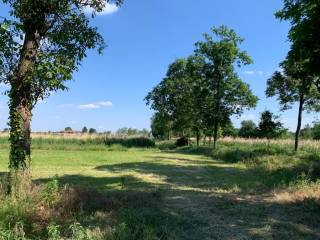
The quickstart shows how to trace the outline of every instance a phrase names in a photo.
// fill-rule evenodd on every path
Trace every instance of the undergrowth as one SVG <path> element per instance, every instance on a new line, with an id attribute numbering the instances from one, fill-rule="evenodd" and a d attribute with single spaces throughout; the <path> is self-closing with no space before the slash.
<path id="1" fill-rule="evenodd" d="M 62 240 L 66 239 L 79 240 L 110 240 L 143 239 L 147 240 L 160 239 L 174 239 L 174 235 L 172 232 L 173 226 L 162 211 L 161 202 L 161 192 L 137 193 L 134 192 L 109 194 L 103 193 L 96 190 L 82 187 L 60 186 L 56 178 L 44 184 L 40 185 L 32 184 L 25 188 L 23 194 L 12 194 L 8 195 L 5 191 L 0 191 L 0 240 L 31 240 L 35 239 Z M 0 189 L 5 189 L 4 185 Z"/>

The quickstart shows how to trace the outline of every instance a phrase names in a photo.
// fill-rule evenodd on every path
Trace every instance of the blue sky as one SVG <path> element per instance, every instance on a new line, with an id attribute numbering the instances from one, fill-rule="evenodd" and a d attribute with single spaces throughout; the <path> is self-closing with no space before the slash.
<path id="1" fill-rule="evenodd" d="M 107 42 L 108 46 L 103 55 L 99 56 L 96 52 L 89 52 L 88 57 L 82 64 L 80 71 L 74 74 L 74 81 L 68 83 L 69 91 L 65 92 L 57 92 L 39 104 L 34 111 L 32 126 L 33 131 L 60 130 L 69 125 L 74 129 L 80 129 L 84 126 L 96 128 L 100 131 L 117 129 L 124 126 L 138 128 L 149 128 L 152 111 L 146 107 L 143 100 L 146 95 L 165 75 L 168 65 L 177 58 L 187 56 L 194 51 L 194 43 L 202 39 L 202 34 L 209 31 L 212 26 L 226 25 L 234 30 L 246 40 L 242 46 L 254 60 L 254 64 L 238 70 L 242 79 L 250 84 L 253 91 L 260 99 L 257 108 L 244 113 L 240 118 L 233 117 L 234 124 L 238 127 L 241 120 L 248 119 L 258 121 L 260 112 L 269 109 L 280 115 L 285 126 L 293 130 L 296 123 L 296 108 L 280 114 L 278 104 L 275 99 L 266 99 L 264 93 L 266 86 L 266 81 L 277 68 L 279 63 L 284 59 L 289 48 L 289 43 L 287 39 L 289 24 L 285 22 L 279 22 L 274 16 L 274 12 L 282 7 L 282 0 L 242 0 L 226 0 L 222 1 L 206 0 L 193 1 L 189 0 L 142 0 L 136 1 L 126 0 L 124 5 L 119 9 L 109 5 L 104 14 L 99 15 L 92 23 L 97 26 Z M 6 96 L 0 95 L 0 129 L 6 127 L 8 113 Z M 310 123 L 317 118 L 317 114 L 304 114 L 304 123 Z M 0 17 L 7 14 L 6 8 L 0 4 Z M 5 90 L 6 86 L 0 86 L 0 93 Z"/>

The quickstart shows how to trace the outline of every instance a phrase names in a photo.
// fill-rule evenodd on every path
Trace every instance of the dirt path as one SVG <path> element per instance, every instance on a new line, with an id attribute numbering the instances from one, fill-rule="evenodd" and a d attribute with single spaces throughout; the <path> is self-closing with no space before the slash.
<path id="1" fill-rule="evenodd" d="M 304 202 L 288 202 L 279 200 L 271 189 L 266 189 L 263 185 L 260 176 L 240 165 L 235 165 L 219 162 L 201 157 L 187 157 L 183 155 L 164 155 L 168 157 L 162 156 L 163 172 L 158 170 L 159 175 L 166 175 L 166 183 L 171 186 L 165 198 L 165 208 L 170 214 L 187 218 L 189 223 L 182 230 L 179 239 L 248 239 L 320 239 L 320 229 L 319 216 L 315 216 L 311 205 Z"/>

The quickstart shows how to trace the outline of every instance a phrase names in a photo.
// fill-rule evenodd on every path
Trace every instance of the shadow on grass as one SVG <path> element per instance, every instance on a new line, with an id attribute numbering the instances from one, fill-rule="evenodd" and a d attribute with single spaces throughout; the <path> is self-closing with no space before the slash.
<path id="1" fill-rule="evenodd" d="M 62 176 L 56 176 L 57 179 L 61 185 L 69 184 L 76 186 L 80 186 L 89 188 L 93 188 L 102 191 L 117 191 L 115 190 L 121 191 L 128 190 L 128 188 L 133 189 L 141 189 L 148 190 L 146 189 L 154 190 L 155 187 L 144 182 L 139 179 L 134 177 L 130 175 L 121 175 L 118 177 L 95 177 L 83 175 L 64 175 Z M 36 183 L 46 183 L 52 179 L 47 178 L 40 179 L 33 181 Z"/>
<path id="2" fill-rule="evenodd" d="M 152 174 L 157 176 L 161 179 L 165 179 L 165 183 L 159 186 L 166 188 L 180 189 L 185 188 L 196 188 L 200 191 L 206 191 L 209 189 L 215 189 L 218 191 L 234 191 L 234 189 L 240 189 L 244 191 L 249 190 L 256 189 L 262 184 L 259 180 L 259 176 L 255 175 L 252 171 L 245 169 L 241 169 L 233 167 L 203 166 L 199 165 L 185 166 L 167 163 L 163 164 L 155 161 L 159 158 L 155 156 L 154 161 L 132 163 L 128 163 L 96 166 L 95 170 L 104 171 L 109 171 L 120 174 L 123 172 L 133 171 L 139 174 Z"/>
<path id="3" fill-rule="evenodd" d="M 168 210 L 163 202 L 164 192 L 151 184 L 140 180 L 131 176 L 126 175 L 119 177 L 95 177 L 80 175 L 64 175 L 56 178 L 61 185 L 68 184 L 74 190 L 67 194 L 67 200 L 62 204 L 66 210 L 71 209 L 76 215 L 77 221 L 86 227 L 91 228 L 101 227 L 101 229 L 112 228 L 114 232 L 121 231 L 121 239 L 130 239 L 134 240 L 147 239 L 176 239 L 175 236 L 181 234 L 180 231 L 185 228 L 189 228 L 190 226 L 186 217 L 180 214 L 173 209 Z M 39 179 L 36 183 L 46 183 L 52 179 Z M 123 186 L 118 189 L 117 186 Z"/>
<path id="4" fill-rule="evenodd" d="M 89 205 L 93 206 L 81 212 L 78 217 L 79 222 L 88 227 L 101 227 L 125 225 L 128 238 L 134 240 L 147 239 L 146 232 L 153 233 L 156 239 L 185 239 L 189 240 L 198 239 L 284 239 L 290 240 L 301 239 L 320 239 L 319 223 L 320 219 L 320 205 L 316 200 L 312 199 L 291 203 L 266 202 L 259 198 L 252 198 L 233 193 L 220 193 L 200 191 L 193 189 L 166 188 L 158 189 L 152 184 L 127 176 L 131 182 L 124 190 L 111 190 L 113 185 L 121 185 L 121 178 L 102 178 L 79 175 L 67 175 L 58 178 L 61 183 L 74 184 L 81 187 L 96 187 L 100 190 L 107 191 L 79 191 L 76 196 L 74 202 L 83 206 Z M 185 182 L 186 186 L 193 186 L 192 182 L 195 181 L 193 174 L 199 176 L 195 167 L 184 167 L 179 170 L 177 166 L 162 166 L 158 164 L 139 163 L 135 164 L 123 164 L 108 166 L 101 166 L 96 169 L 103 170 L 107 169 L 116 173 L 130 169 L 134 171 L 167 175 L 168 183 L 181 184 L 191 176 L 192 180 Z M 222 179 L 212 179 L 210 187 L 224 187 L 218 184 Z M 182 170 L 187 178 L 181 181 L 180 176 Z M 135 189 L 134 183 L 139 186 L 139 190 Z M 236 173 L 237 177 L 243 173 L 240 171 Z M 197 179 L 199 183 L 205 179 Z M 225 177 L 229 177 L 228 173 Z M 201 190 L 205 190 L 207 186 Z"/>

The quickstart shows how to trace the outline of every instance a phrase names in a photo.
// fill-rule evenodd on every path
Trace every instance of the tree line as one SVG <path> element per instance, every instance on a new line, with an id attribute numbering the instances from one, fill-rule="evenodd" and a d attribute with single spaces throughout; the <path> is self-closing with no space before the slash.
<path id="1" fill-rule="evenodd" d="M 215 149 L 220 131 L 231 125 L 230 117 L 234 115 L 241 115 L 244 109 L 250 109 L 257 105 L 258 99 L 251 91 L 249 85 L 243 82 L 236 73 L 234 68 L 253 63 L 245 51 L 240 51 L 239 46 L 244 40 L 237 36 L 234 30 L 223 26 L 212 29 L 211 34 L 204 34 L 204 40 L 196 43 L 194 53 L 188 57 L 175 60 L 169 67 L 166 76 L 145 98 L 146 102 L 155 112 L 152 118 L 152 130 L 155 135 L 160 135 L 160 132 L 165 133 L 169 139 L 172 134 L 186 137 L 195 136 L 199 145 L 200 136 L 213 136 Z M 298 150 L 302 124 L 303 112 L 320 112 L 320 33 L 318 29 L 320 25 L 320 2 L 310 0 L 284 0 L 284 7 L 274 15 L 281 20 L 288 20 L 292 23 L 288 36 L 291 43 L 290 50 L 285 58 L 279 65 L 279 69 L 267 81 L 267 88 L 265 92 L 268 97 L 276 97 L 279 102 L 281 111 L 287 110 L 297 103 L 299 107 L 297 118 L 297 126 L 295 134 L 295 151 Z M 261 126 L 262 120 L 257 128 L 253 122 L 243 122 L 239 134 L 245 136 L 242 132 L 247 128 L 255 131 L 249 136 L 273 138 L 283 134 L 284 130 L 282 124 L 278 121 L 269 122 L 270 126 Z M 265 117 L 270 119 L 275 118 L 271 112 L 267 111 L 262 114 L 261 118 Z"/>
<path id="2" fill-rule="evenodd" d="M 147 104 L 156 111 L 152 121 L 154 129 L 155 124 L 159 124 L 166 128 L 169 136 L 172 132 L 188 138 L 195 134 L 198 144 L 202 135 L 209 136 L 213 136 L 214 147 L 216 147 L 219 134 L 219 129 L 224 127 L 231 122 L 230 117 L 233 115 L 240 115 L 245 109 L 249 109 L 256 106 L 258 99 L 252 92 L 248 84 L 244 83 L 239 77 L 235 69 L 235 64 L 239 67 L 253 63 L 251 59 L 246 52 L 241 50 L 239 46 L 243 41 L 234 31 L 224 26 L 216 28 L 212 28 L 211 34 L 204 34 L 204 40 L 196 43 L 194 53 L 188 57 L 175 60 L 169 67 L 166 77 L 147 95 L 145 99 Z"/>

